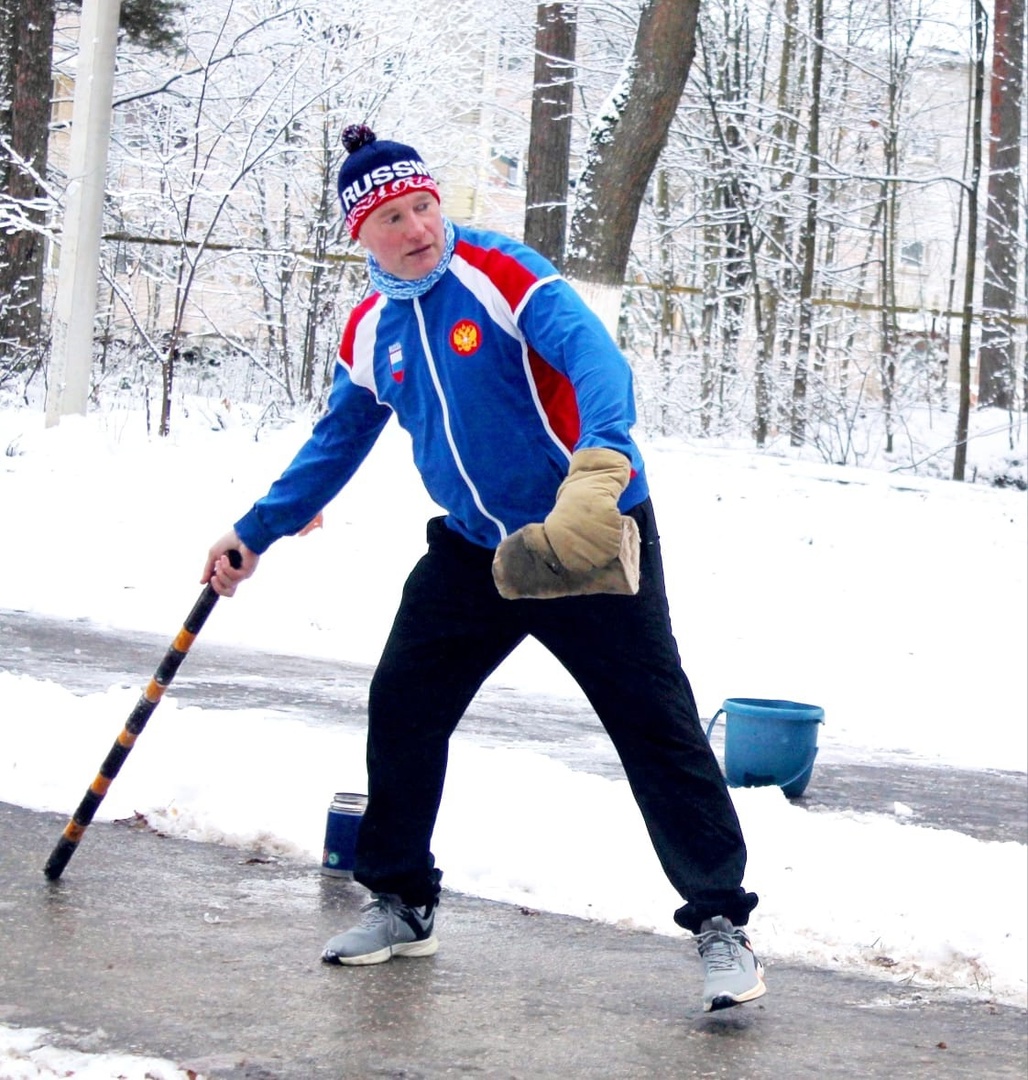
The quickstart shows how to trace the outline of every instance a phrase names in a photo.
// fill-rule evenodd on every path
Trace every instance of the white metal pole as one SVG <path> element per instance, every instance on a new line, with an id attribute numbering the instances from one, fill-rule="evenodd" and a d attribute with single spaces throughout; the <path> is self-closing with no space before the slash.
<path id="1" fill-rule="evenodd" d="M 108 148 L 111 126 L 116 47 L 121 0 L 83 0 L 69 153 L 70 159 L 58 275 L 46 411 L 46 426 L 56 425 L 62 415 L 85 414 L 89 389 L 99 272 L 99 253 Z"/>

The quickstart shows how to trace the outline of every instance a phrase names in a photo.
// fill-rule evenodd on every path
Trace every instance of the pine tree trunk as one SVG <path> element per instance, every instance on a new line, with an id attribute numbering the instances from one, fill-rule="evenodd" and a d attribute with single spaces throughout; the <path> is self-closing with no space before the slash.
<path id="1" fill-rule="evenodd" d="M 1023 127 L 1025 0 L 995 0 L 993 31 L 994 44 L 990 98 L 989 168 L 982 309 L 983 321 L 979 363 L 978 405 L 1012 409 L 1016 396 L 1014 317 L 1017 291 L 1020 202 L 1019 189 Z"/>
<path id="2" fill-rule="evenodd" d="M 695 51 L 695 29 L 700 0 L 651 0 L 643 6 L 633 50 L 623 70 L 623 76 L 591 132 L 585 167 L 578 183 L 565 272 L 576 281 L 621 290 L 640 207 L 678 106 Z"/>
<path id="3" fill-rule="evenodd" d="M 11 103 L 0 118 L 0 132 L 9 142 L 14 154 L 0 153 L 0 188 L 12 201 L 23 226 L 3 233 L 3 246 L 0 250 L 0 362 L 17 362 L 24 352 L 41 346 L 43 274 L 45 254 L 43 188 L 39 181 L 46 176 L 51 96 L 51 63 L 54 29 L 54 0 L 0 0 L 0 66 L 0 100 Z"/>
<path id="4" fill-rule="evenodd" d="M 574 86 L 574 62 L 577 33 L 577 11 L 573 4 L 543 2 L 537 9 L 534 79 L 526 188 L 524 240 L 560 268 L 563 264 L 568 206 L 569 157 Z"/>

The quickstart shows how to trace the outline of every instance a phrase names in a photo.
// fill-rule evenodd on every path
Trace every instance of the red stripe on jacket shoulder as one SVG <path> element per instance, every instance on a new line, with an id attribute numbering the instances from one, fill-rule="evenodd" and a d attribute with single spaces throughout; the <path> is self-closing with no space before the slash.
<path id="1" fill-rule="evenodd" d="M 516 311 L 526 294 L 539 278 L 516 258 L 495 248 L 485 248 L 472 244 L 465 240 L 459 240 L 454 251 L 470 265 L 486 274 L 507 302 L 512 311 Z"/>
<path id="2" fill-rule="evenodd" d="M 529 349 L 529 364 L 541 406 L 553 433 L 566 448 L 569 454 L 574 450 L 580 435 L 581 422 L 574 388 L 569 379 L 554 368 L 533 349 Z"/>
<path id="3" fill-rule="evenodd" d="M 374 305 L 380 296 L 377 292 L 373 292 L 352 311 L 345 327 L 339 350 L 340 360 L 352 369 L 354 359 L 353 350 L 357 327 L 364 316 Z"/>

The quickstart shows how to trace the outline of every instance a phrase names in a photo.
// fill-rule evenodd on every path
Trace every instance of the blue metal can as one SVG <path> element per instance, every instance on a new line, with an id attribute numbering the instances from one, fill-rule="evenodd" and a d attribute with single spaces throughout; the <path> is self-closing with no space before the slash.
<path id="1" fill-rule="evenodd" d="M 323 853 L 322 874 L 352 879 L 355 860 L 355 848 L 358 829 L 367 803 L 367 795 L 351 793 L 336 793 L 329 807 Z"/>

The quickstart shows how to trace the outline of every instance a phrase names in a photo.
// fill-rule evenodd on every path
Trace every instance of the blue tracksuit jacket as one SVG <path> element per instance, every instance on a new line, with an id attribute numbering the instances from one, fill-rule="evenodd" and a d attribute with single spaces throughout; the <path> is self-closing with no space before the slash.
<path id="1" fill-rule="evenodd" d="M 445 275 L 421 298 L 397 301 L 375 292 L 353 311 L 345 330 L 327 411 L 285 472 L 235 526 L 240 538 L 253 552 L 262 553 L 274 540 L 301 530 L 341 489 L 358 468 L 392 413 L 412 438 L 415 463 L 432 498 L 447 511 L 447 524 L 473 543 L 491 548 L 526 523 L 543 520 L 552 507 L 574 449 L 605 446 L 626 454 L 633 464 L 632 479 L 620 502 L 623 512 L 640 503 L 648 494 L 641 456 L 628 431 L 636 419 L 630 367 L 600 322 L 547 260 L 526 246 L 500 234 L 457 227 L 455 251 Z"/>

